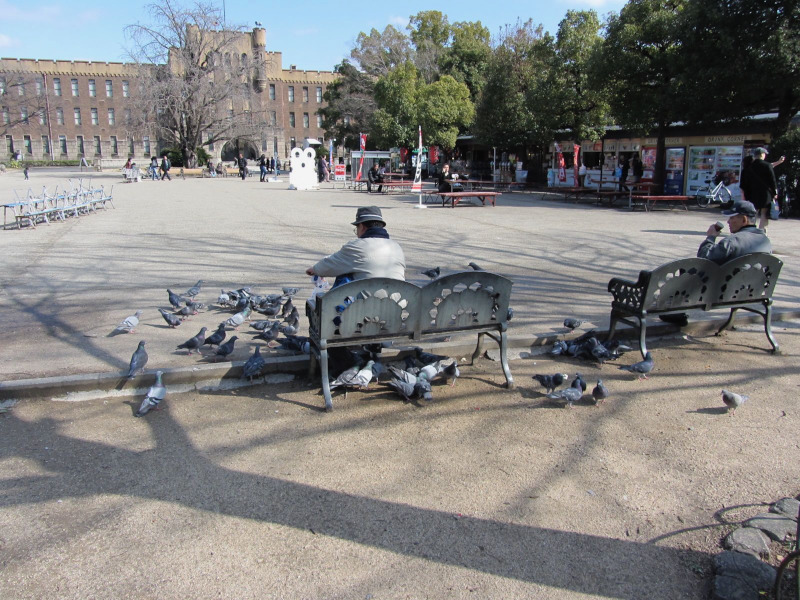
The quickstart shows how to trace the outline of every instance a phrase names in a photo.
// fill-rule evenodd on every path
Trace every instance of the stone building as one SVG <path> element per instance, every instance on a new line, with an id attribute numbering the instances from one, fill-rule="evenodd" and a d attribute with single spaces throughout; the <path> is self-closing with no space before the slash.
<path id="1" fill-rule="evenodd" d="M 133 126 L 131 115 L 135 110 L 138 65 L 127 63 L 1 58 L 0 63 L 0 108 L 2 115 L 0 131 L 6 130 L 0 147 L 0 161 L 9 160 L 17 151 L 28 160 L 75 159 L 85 156 L 89 162 L 102 160 L 105 165 L 123 164 L 129 156 L 141 163 L 170 144 L 145 129 Z M 334 72 L 300 70 L 294 65 L 283 69 L 281 52 L 266 51 L 266 31 L 261 27 L 237 35 L 227 60 L 246 60 L 255 56 L 265 60 L 266 69 L 255 75 L 253 100 L 249 109 L 259 118 L 261 140 L 246 144 L 246 154 L 253 157 L 263 154 L 285 160 L 293 146 L 308 137 L 326 141 L 317 110 L 324 105 L 322 98 L 326 88 L 337 76 Z M 204 147 L 215 160 L 232 158 L 232 146 L 224 142 Z M 29 101 L 31 118 L 9 128 L 9 122 L 18 120 L 16 113 L 25 110 Z M 22 91 L 10 83 L 24 76 L 26 84 Z"/>

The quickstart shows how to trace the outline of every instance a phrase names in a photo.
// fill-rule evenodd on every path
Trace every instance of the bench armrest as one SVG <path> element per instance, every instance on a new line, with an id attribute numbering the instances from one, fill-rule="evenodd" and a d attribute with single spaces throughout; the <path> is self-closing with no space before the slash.
<path id="1" fill-rule="evenodd" d="M 613 296 L 612 307 L 625 310 L 627 312 L 639 313 L 642 309 L 646 290 L 650 280 L 651 275 L 651 271 L 640 271 L 639 278 L 637 282 L 615 277 L 610 280 L 608 284 L 608 290 Z"/>

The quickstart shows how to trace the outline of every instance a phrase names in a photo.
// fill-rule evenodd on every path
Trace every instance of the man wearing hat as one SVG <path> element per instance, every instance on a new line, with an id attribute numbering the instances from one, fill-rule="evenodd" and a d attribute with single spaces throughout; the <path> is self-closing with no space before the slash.
<path id="1" fill-rule="evenodd" d="M 374 206 L 358 208 L 354 225 L 357 238 L 347 243 L 338 251 L 324 258 L 305 271 L 309 276 L 336 277 L 334 287 L 348 281 L 377 277 L 405 280 L 405 259 L 403 251 L 399 244 L 390 238 L 380 208 Z"/>
<path id="2" fill-rule="evenodd" d="M 777 195 L 777 181 L 772 165 L 765 160 L 768 151 L 764 147 L 759 147 L 752 152 L 754 159 L 751 164 L 741 175 L 740 186 L 745 196 L 756 208 L 760 216 L 759 227 L 766 231 L 771 202 Z"/>
<path id="3" fill-rule="evenodd" d="M 734 203 L 732 210 L 722 213 L 729 216 L 728 223 L 731 234 L 716 244 L 716 239 L 720 232 L 715 224 L 709 227 L 706 238 L 701 244 L 697 253 L 697 257 L 710 259 L 718 264 L 722 264 L 742 255 L 759 252 L 772 253 L 771 243 L 764 230 L 756 228 L 755 223 L 757 211 L 753 203 L 746 201 L 741 201 Z"/>

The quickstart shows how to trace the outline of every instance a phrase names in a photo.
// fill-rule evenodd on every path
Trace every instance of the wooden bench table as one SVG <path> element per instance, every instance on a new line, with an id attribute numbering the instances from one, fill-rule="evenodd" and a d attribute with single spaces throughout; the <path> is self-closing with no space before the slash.
<path id="1" fill-rule="evenodd" d="M 383 186 L 382 193 L 386 193 L 392 190 L 402 190 L 406 189 L 410 190 L 414 184 L 413 180 L 402 181 L 398 180 L 399 181 L 387 181 L 380 183 L 372 184 L 379 186 Z"/>
<path id="2" fill-rule="evenodd" d="M 694 199 L 694 196 L 688 196 L 678 195 L 674 196 L 656 195 L 632 195 L 630 197 L 630 207 L 632 211 L 636 202 L 640 203 L 644 206 L 646 211 L 652 210 L 657 202 L 669 202 L 671 203 L 678 202 L 682 204 L 684 209 L 688 211 L 687 201 Z"/>
<path id="3" fill-rule="evenodd" d="M 453 209 L 462 200 L 466 198 L 478 198 L 485 207 L 486 200 L 488 199 L 493 207 L 495 206 L 497 196 L 502 194 L 499 192 L 495 192 L 472 190 L 474 191 L 444 192 L 437 193 L 442 199 L 442 205 L 444 208 L 449 200 Z"/>

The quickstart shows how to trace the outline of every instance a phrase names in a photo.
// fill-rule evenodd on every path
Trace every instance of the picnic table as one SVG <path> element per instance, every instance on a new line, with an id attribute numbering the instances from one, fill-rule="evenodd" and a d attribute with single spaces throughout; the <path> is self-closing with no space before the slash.
<path id="1" fill-rule="evenodd" d="M 381 183 L 372 184 L 374 185 L 383 186 L 382 192 L 385 193 L 391 190 L 411 189 L 413 185 L 413 180 L 408 180 L 404 181 L 385 181 Z"/>
<path id="2" fill-rule="evenodd" d="M 631 202 L 630 207 L 632 211 L 636 203 L 643 205 L 646 211 L 652 210 L 657 202 L 668 202 L 673 203 L 678 202 L 682 204 L 684 209 L 688 211 L 687 201 L 692 200 L 696 197 L 692 196 L 678 195 L 673 196 L 661 195 L 631 195 L 630 198 Z"/>
<path id="3" fill-rule="evenodd" d="M 478 198 L 485 207 L 486 200 L 488 199 L 493 207 L 495 207 L 496 197 L 502 194 L 498 192 L 471 190 L 473 191 L 439 192 L 437 195 L 441 196 L 442 200 L 442 206 L 445 207 L 449 199 L 453 209 L 462 199 L 469 198 Z"/>

